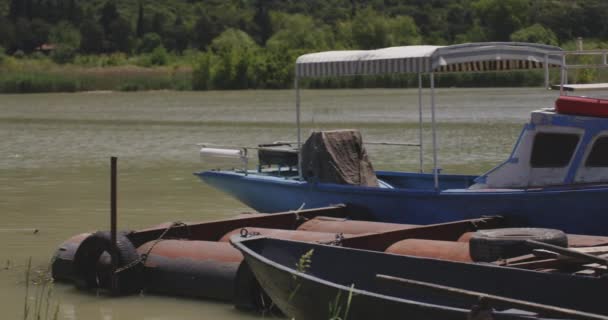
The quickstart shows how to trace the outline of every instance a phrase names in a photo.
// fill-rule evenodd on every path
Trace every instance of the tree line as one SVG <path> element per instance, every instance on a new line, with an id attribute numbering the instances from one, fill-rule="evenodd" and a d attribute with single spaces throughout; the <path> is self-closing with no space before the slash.
<path id="1" fill-rule="evenodd" d="M 601 41 L 608 38 L 608 1 L 598 0 L 362 0 L 153 0 L 0 0 L 6 9 L 0 20 L 0 46 L 10 55 L 27 55 L 40 49 L 43 44 L 51 44 L 52 58 L 59 63 L 71 63 L 77 55 L 110 54 L 120 52 L 129 55 L 149 54 L 157 57 L 152 64 L 164 64 L 163 55 L 172 54 L 176 56 L 194 52 L 198 57 L 193 73 L 193 87 L 197 89 L 220 88 L 281 88 L 290 86 L 293 78 L 293 63 L 296 56 L 307 52 L 338 49 L 368 49 L 400 45 L 427 44 L 444 44 L 489 41 L 522 41 L 561 45 L 578 37 L 591 38 Z M 375 79 L 380 83 L 388 83 L 383 79 Z M 334 85 L 344 85 L 332 80 Z"/>

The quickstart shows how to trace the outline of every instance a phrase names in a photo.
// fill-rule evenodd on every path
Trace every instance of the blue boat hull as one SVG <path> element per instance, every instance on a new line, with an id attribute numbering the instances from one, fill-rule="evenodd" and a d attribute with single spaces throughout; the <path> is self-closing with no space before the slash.
<path id="1" fill-rule="evenodd" d="M 437 191 L 432 188 L 432 176 L 427 174 L 416 174 L 379 172 L 378 176 L 396 188 L 377 188 L 319 183 L 311 183 L 285 178 L 255 174 L 246 175 L 229 171 L 208 171 L 195 174 L 205 182 L 233 196 L 242 202 L 258 211 L 271 213 L 296 209 L 302 207 L 311 208 L 343 203 L 368 212 L 373 219 L 385 222 L 419 224 L 428 224 L 493 215 L 503 215 L 510 224 L 560 229 L 568 233 L 598 235 L 608 235 L 607 221 L 608 201 L 608 186 L 597 186 L 593 187 L 492 190 L 470 190 L 465 188 L 472 183 L 474 176 L 441 176 L 441 190 Z"/>

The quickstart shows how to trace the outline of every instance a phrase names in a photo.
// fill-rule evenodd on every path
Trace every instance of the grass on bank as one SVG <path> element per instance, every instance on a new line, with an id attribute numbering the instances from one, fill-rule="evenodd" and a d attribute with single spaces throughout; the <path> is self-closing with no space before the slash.
<path id="1" fill-rule="evenodd" d="M 25 294 L 24 301 L 23 320 L 57 320 L 59 315 L 59 302 L 56 301 L 53 296 L 53 281 L 49 271 L 47 270 L 33 270 L 31 264 L 31 257 L 26 265 L 25 276 Z M 30 287 L 34 285 L 32 296 L 30 296 Z"/>
<path id="2" fill-rule="evenodd" d="M 39 71 L 28 71 L 13 73 L 0 72 L 0 93 L 34 93 L 57 92 L 70 92 L 100 90 L 131 91 L 168 89 L 169 90 L 191 90 L 191 71 L 180 69 L 175 70 L 166 68 L 144 69 L 137 67 L 115 67 L 99 69 L 87 69 L 71 68 L 67 70 Z"/>
<path id="3" fill-rule="evenodd" d="M 0 51 L 0 93 L 34 93 L 57 92 L 71 92 L 101 90 L 128 91 L 149 90 L 192 90 L 192 70 L 190 64 L 195 55 L 184 55 L 178 59 L 171 55 L 163 55 L 159 58 L 152 55 L 145 55 L 129 58 L 123 54 L 117 54 L 94 56 L 79 56 L 74 59 L 74 63 L 68 64 L 57 64 L 49 57 L 39 54 L 34 54 L 30 56 L 17 57 L 3 55 Z M 158 62 L 154 59 L 160 59 L 162 66 L 157 66 Z"/>
<path id="4" fill-rule="evenodd" d="M 33 64 L 21 63 L 15 66 L 0 66 L 0 93 L 32 93 L 55 92 L 70 92 L 100 90 L 133 91 L 142 90 L 159 90 L 163 89 L 178 90 L 191 90 L 191 68 L 177 66 L 148 68 L 130 65 L 106 67 L 83 67 L 75 65 L 59 66 L 51 64 L 47 65 L 37 62 Z"/>

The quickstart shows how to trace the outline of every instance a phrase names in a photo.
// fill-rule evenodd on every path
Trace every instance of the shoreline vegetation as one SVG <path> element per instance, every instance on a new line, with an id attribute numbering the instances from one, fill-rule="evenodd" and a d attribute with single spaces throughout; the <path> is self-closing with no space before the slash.
<path id="1" fill-rule="evenodd" d="M 0 93 L 47 93 L 70 92 L 119 91 L 127 92 L 134 91 L 168 90 L 177 91 L 205 90 L 272 89 L 284 89 L 291 88 L 292 80 L 269 86 L 257 86 L 254 79 L 244 77 L 241 84 L 222 84 L 223 73 L 218 75 L 217 66 L 211 66 L 205 63 L 203 67 L 195 62 L 191 65 L 183 63 L 159 66 L 141 66 L 125 60 L 122 64 L 92 66 L 72 64 L 57 64 L 47 57 L 26 57 L 22 58 L 6 57 L 0 65 Z M 544 82 L 544 74 L 542 70 L 530 71 L 473 73 L 465 74 L 436 74 L 436 87 L 480 88 L 485 87 L 529 87 L 542 86 Z M 365 77 L 357 76 L 338 78 L 304 79 L 301 84 L 302 88 L 319 89 L 367 88 L 418 88 L 417 75 L 390 75 L 386 76 Z M 569 83 L 586 83 L 605 77 L 597 72 L 580 71 L 570 75 Z M 94 56 L 86 59 L 111 60 L 115 58 L 104 56 Z M 558 81 L 558 73 L 552 70 L 551 83 Z M 423 81 L 428 80 L 423 76 Z M 290 73 L 289 78 L 294 77 Z"/>
<path id="2" fill-rule="evenodd" d="M 426 1 L 318 0 L 289 2 L 276 0 L 227 1 L 141 0 L 0 0 L 0 93 L 167 90 L 284 89 L 293 87 L 294 64 L 296 57 L 304 53 L 329 50 L 370 49 L 392 46 L 424 44 L 444 45 L 456 43 L 494 41 L 521 41 L 557 45 L 569 50 L 576 49 L 576 37 L 584 37 L 584 49 L 608 48 L 608 20 L 588 18 L 608 16 L 608 4 L 600 0 L 591 0 L 580 3 L 564 0 L 474 0 L 436 1 L 431 5 Z M 457 74 L 437 74 L 437 87 L 505 87 L 542 86 L 544 77 L 542 71 Z M 300 84 L 305 88 L 392 88 L 417 87 L 417 75 L 393 75 L 389 76 L 307 79 Z M 608 78 L 596 71 L 581 70 L 570 74 L 570 83 L 587 83 Z M 558 81 L 558 72 L 551 72 L 552 84 Z"/>
<path id="3" fill-rule="evenodd" d="M 35 93 L 68 92 L 109 91 L 171 90 L 191 90 L 192 68 L 186 66 L 162 67 L 149 68 L 131 65 L 103 67 L 91 67 L 52 65 L 46 68 L 39 68 L 35 66 L 41 61 L 26 61 L 22 67 L 6 72 L 0 71 L 0 93 Z"/>

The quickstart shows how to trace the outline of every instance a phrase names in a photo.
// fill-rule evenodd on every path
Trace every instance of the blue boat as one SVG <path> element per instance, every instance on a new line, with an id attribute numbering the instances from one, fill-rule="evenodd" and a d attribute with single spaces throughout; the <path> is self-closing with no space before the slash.
<path id="1" fill-rule="evenodd" d="M 376 171 L 374 184 L 330 182 L 308 177 L 303 169 L 303 145 L 300 126 L 299 93 L 296 98 L 298 141 L 256 147 L 260 156 L 260 165 L 257 170 L 239 169 L 206 171 L 195 173 L 205 182 L 225 192 L 260 212 L 276 212 L 342 203 L 366 210 L 372 219 L 387 222 L 426 224 L 473 218 L 488 215 L 503 215 L 511 225 L 553 228 L 576 234 L 608 235 L 608 202 L 603 201 L 608 195 L 608 100 L 568 96 L 565 89 L 568 70 L 581 66 L 564 64 L 566 52 L 557 47 L 523 43 L 474 43 L 441 47 L 433 46 L 406 46 L 367 51 L 334 51 L 302 55 L 296 62 L 296 92 L 300 78 L 312 77 L 398 73 L 415 73 L 419 75 L 419 89 L 423 88 L 421 74 L 429 74 L 431 93 L 431 117 L 433 132 L 433 172 L 423 173 L 422 133 L 416 146 L 420 149 L 420 172 Z M 561 68 L 560 95 L 553 106 L 532 112 L 530 121 L 525 125 L 508 159 L 488 172 L 478 175 L 442 174 L 438 168 L 435 114 L 434 73 L 532 69 L 544 69 L 548 87 L 548 74 L 551 67 Z M 232 149 L 206 145 L 200 152 L 238 158 L 246 163 L 247 147 Z M 420 89 L 419 111 L 422 115 L 422 98 Z M 590 52 L 605 56 L 606 52 Z"/>

